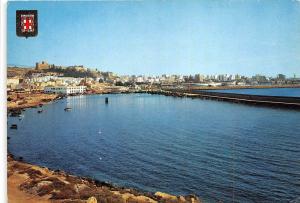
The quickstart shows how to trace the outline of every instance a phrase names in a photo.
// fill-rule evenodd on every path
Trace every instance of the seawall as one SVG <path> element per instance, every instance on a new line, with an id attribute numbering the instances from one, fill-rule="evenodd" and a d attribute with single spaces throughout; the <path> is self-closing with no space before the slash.
<path id="1" fill-rule="evenodd" d="M 271 107 L 284 108 L 295 109 L 300 110 L 300 97 L 293 97 L 271 96 L 262 96 L 258 95 L 240 94 L 229 93 L 213 92 L 204 91 L 196 90 L 198 91 L 193 90 L 187 91 L 189 90 L 176 90 L 172 91 L 148 91 L 145 93 L 155 94 L 159 94 L 167 96 L 181 97 L 185 97 L 205 99 L 209 99 L 213 100 L 230 102 L 237 103 L 241 103 L 251 105 L 253 105 Z"/>

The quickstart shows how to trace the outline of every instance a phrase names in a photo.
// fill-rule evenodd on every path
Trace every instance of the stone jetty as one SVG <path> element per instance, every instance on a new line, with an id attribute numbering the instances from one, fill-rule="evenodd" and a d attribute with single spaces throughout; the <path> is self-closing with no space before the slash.
<path id="1" fill-rule="evenodd" d="M 161 90 L 157 91 L 146 91 L 142 93 L 155 94 L 177 97 L 183 98 L 181 97 L 183 97 L 206 99 L 229 102 L 246 104 L 253 105 L 271 107 L 284 108 L 295 109 L 300 110 L 300 97 L 291 97 L 273 96 L 269 96 L 251 95 L 245 94 L 223 93 L 219 92 L 199 91 L 165 91 Z"/>

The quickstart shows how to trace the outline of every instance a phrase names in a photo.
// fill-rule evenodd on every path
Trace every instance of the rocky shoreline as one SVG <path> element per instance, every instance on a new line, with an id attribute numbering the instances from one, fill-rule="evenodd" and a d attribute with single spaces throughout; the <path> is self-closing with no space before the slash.
<path id="1" fill-rule="evenodd" d="M 152 193 L 147 193 L 128 188 L 118 187 L 105 182 L 100 181 L 85 177 L 81 177 L 68 174 L 60 170 L 51 170 L 51 169 L 30 164 L 15 159 L 12 155 L 8 155 L 7 159 L 8 165 L 7 167 L 8 171 L 8 194 L 9 202 L 15 202 L 13 191 L 17 189 L 24 193 L 27 199 L 21 201 L 24 202 L 41 202 L 79 203 L 88 202 L 89 199 L 95 199 L 99 202 L 110 202 L 114 203 L 121 202 L 139 202 L 144 203 L 149 202 L 153 203 L 158 202 L 187 203 L 189 202 L 198 203 L 202 202 L 195 195 L 181 196 L 175 196 L 160 192 Z"/>

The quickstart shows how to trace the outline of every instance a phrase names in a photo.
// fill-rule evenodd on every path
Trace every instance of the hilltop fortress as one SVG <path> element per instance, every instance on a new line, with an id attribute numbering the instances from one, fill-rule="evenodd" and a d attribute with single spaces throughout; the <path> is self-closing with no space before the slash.
<path id="1" fill-rule="evenodd" d="M 37 70 L 46 70 L 50 68 L 50 65 L 45 61 L 40 62 L 42 63 L 37 62 L 35 68 Z"/>

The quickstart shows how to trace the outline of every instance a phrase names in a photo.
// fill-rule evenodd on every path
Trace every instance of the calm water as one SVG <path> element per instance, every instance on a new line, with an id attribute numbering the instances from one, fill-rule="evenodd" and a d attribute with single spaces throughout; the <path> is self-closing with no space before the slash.
<path id="1" fill-rule="evenodd" d="M 208 91 L 217 92 L 232 93 L 243 94 L 258 95 L 277 96 L 297 97 L 300 97 L 300 88 L 268 88 L 266 89 L 240 89 L 222 90 L 210 90 Z"/>
<path id="2" fill-rule="evenodd" d="M 161 191 L 176 194 L 187 194 L 194 193 L 207 202 L 215 202 L 220 199 L 226 202 L 287 202 L 300 196 L 300 111 L 248 106 L 241 104 L 186 98 L 167 97 L 158 95 L 133 94 L 131 95 L 109 95 L 109 105 L 104 104 L 105 95 L 73 97 L 43 106 L 44 112 L 38 115 L 37 109 L 30 109 L 26 110 L 24 119 L 9 118 L 9 124 L 18 123 L 18 130 L 9 130 L 10 140 L 9 151 L 18 156 L 23 156 L 25 161 L 57 169 L 62 169 L 73 174 L 88 176 L 107 181 L 123 186 L 133 187 L 148 191 Z M 66 106 L 72 107 L 72 111 L 68 112 L 63 111 Z"/>

